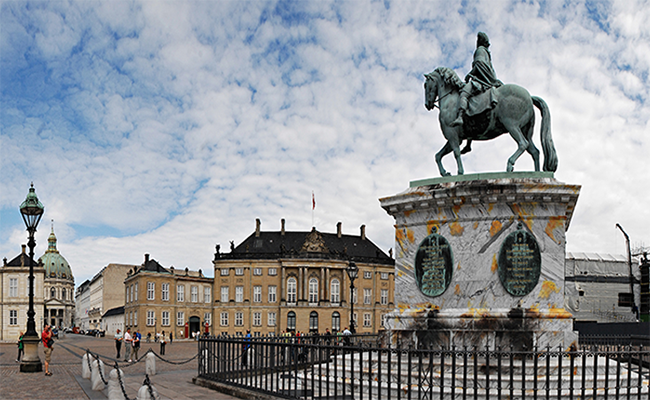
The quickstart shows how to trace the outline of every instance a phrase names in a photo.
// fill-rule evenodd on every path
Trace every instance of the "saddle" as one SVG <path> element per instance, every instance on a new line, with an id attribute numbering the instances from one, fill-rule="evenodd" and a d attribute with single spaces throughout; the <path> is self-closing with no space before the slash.
<path id="1" fill-rule="evenodd" d="M 498 96 L 497 87 L 492 87 L 487 90 L 476 95 L 470 96 L 468 99 L 468 106 L 466 116 L 471 117 L 482 113 L 489 109 L 493 109 L 497 105 L 498 101 Z"/>

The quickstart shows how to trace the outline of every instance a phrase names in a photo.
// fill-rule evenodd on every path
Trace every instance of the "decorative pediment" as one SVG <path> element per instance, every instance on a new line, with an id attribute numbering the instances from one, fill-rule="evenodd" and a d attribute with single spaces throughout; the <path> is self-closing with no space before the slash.
<path id="1" fill-rule="evenodd" d="M 329 253 L 329 251 L 325 244 L 321 234 L 317 231 L 314 228 L 306 237 L 301 249 L 302 252 L 310 252 Z"/>

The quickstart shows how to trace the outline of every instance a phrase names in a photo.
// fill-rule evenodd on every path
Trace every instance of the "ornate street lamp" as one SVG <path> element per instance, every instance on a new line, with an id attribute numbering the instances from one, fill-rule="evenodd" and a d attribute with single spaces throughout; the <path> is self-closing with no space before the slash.
<path id="1" fill-rule="evenodd" d="M 358 275 L 359 270 L 355 262 L 350 261 L 347 269 L 346 269 L 348 276 L 350 279 L 350 302 L 351 306 L 350 321 L 350 332 L 355 335 L 356 332 L 354 317 L 354 303 L 353 299 L 354 289 L 354 282 Z"/>
<path id="2" fill-rule="evenodd" d="M 29 234 L 29 239 L 28 243 L 29 249 L 29 262 L 30 266 L 29 273 L 29 306 L 27 314 L 28 318 L 26 332 L 23 337 L 24 349 L 24 356 L 21 361 L 20 372 L 38 372 L 42 371 L 42 364 L 38 354 L 38 345 L 40 340 L 35 328 L 34 293 L 34 279 L 33 262 L 35 242 L 34 237 L 36 230 L 44 211 L 44 207 L 37 197 L 32 183 L 26 198 L 19 208 L 21 213 Z"/>

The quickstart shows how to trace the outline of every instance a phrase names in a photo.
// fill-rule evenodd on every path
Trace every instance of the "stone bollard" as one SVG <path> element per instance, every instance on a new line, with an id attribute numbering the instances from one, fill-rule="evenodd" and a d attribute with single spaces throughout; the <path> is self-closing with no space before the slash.
<path id="1" fill-rule="evenodd" d="M 124 395 L 120 383 L 119 378 L 121 377 L 123 383 L 124 381 L 124 374 L 122 370 L 118 369 L 114 369 L 109 373 L 108 388 L 108 400 L 124 400 Z"/>
<path id="2" fill-rule="evenodd" d="M 85 353 L 82 358 L 82 378 L 86 379 L 90 379 L 91 377 L 91 372 L 88 361 L 89 357 L 90 357 L 88 353 Z"/>
<path id="3" fill-rule="evenodd" d="M 155 400 L 159 399 L 159 397 L 156 389 L 152 384 L 151 386 L 153 393 L 154 397 L 152 399 L 149 389 L 150 388 L 146 385 L 142 385 L 138 392 L 137 399 L 138 400 Z"/>
<path id="4" fill-rule="evenodd" d="M 156 361 L 154 353 L 150 352 L 149 352 L 146 357 L 146 369 L 145 373 L 150 376 L 152 376 L 156 374 L 156 364 L 155 366 Z"/>
<path id="5" fill-rule="evenodd" d="M 105 385 L 101 377 L 104 373 L 104 363 L 100 360 L 93 360 L 91 363 L 92 369 L 91 378 L 92 390 L 97 391 L 103 391 Z M 102 374 L 100 376 L 100 368 Z"/>

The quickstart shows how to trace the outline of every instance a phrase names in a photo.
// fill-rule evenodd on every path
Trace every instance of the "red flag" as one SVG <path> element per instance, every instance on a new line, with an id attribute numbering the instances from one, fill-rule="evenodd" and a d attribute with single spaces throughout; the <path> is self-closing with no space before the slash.
<path id="1" fill-rule="evenodd" d="M 312 210 L 314 210 L 316 205 L 314 193 L 312 190 Z"/>

